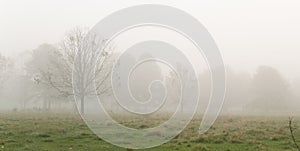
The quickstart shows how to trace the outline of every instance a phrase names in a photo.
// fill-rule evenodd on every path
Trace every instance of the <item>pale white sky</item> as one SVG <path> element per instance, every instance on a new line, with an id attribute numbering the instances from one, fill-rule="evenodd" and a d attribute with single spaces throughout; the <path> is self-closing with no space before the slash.
<path id="1" fill-rule="evenodd" d="M 77 26 L 91 27 L 107 15 L 122 8 L 135 5 L 147 3 L 154 3 L 170 5 L 186 11 L 201 21 L 213 36 L 219 47 L 223 55 L 225 64 L 229 65 L 235 69 L 240 69 L 248 71 L 252 71 L 259 65 L 268 65 L 276 67 L 288 77 L 293 78 L 300 75 L 299 61 L 300 57 L 300 0 L 250 0 L 246 1 L 232 0 L 223 1 L 221 0 L 189 0 L 185 1 L 165 0 L 108 0 L 104 1 L 98 0 L 47 0 L 43 1 L 37 0 L 0 0 L 0 53 L 5 55 L 12 56 L 25 50 L 30 50 L 36 48 L 39 44 L 46 43 L 55 43 L 59 42 L 67 31 Z"/>

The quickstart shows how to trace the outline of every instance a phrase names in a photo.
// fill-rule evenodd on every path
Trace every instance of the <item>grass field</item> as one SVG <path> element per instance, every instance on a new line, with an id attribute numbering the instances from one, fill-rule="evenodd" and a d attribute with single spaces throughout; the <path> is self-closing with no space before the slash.
<path id="1" fill-rule="evenodd" d="M 124 149 L 116 147 L 105 142 L 92 133 L 78 115 L 71 114 L 39 113 L 24 113 L 17 112 L 15 113 L 0 113 L 0 150 L 3 151 L 54 151 L 68 151 L 72 150 L 77 151 L 125 151 L 131 149 Z M 214 126 L 204 135 L 198 136 L 198 128 L 200 123 L 200 119 L 196 119 L 187 127 L 183 133 L 168 143 L 156 148 L 144 150 L 147 151 L 171 151 L 175 150 L 184 151 L 239 151 L 246 150 L 253 151 L 257 150 L 262 151 L 266 150 L 271 151 L 297 151 L 291 139 L 288 126 L 288 117 L 229 117 L 221 116 L 216 122 Z M 135 123 L 128 123 L 124 122 L 125 126 L 131 124 L 132 127 L 139 127 L 144 121 L 138 121 Z M 295 124 L 300 127 L 299 118 L 295 118 Z M 296 137 L 300 140 L 300 128 L 296 133 Z"/>

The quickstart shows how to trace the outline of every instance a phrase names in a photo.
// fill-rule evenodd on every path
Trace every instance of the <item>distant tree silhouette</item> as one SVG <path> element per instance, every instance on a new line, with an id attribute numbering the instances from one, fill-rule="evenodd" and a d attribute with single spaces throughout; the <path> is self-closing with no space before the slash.
<path id="1" fill-rule="evenodd" d="M 289 103 L 287 98 L 290 95 L 289 86 L 288 82 L 285 80 L 277 70 L 271 67 L 267 66 L 260 66 L 257 70 L 253 77 L 251 91 L 252 89 L 252 101 L 249 105 L 250 109 L 253 111 L 267 113 L 279 113 L 286 112 Z"/>

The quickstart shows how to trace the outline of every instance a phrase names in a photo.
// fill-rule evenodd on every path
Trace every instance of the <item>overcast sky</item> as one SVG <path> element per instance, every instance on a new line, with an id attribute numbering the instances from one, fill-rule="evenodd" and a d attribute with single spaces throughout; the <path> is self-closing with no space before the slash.
<path id="1" fill-rule="evenodd" d="M 36 48 L 39 44 L 46 43 L 50 43 L 54 44 L 60 41 L 65 33 L 69 30 L 77 26 L 92 27 L 105 16 L 113 12 L 125 7 L 146 3 L 150 3 L 164 4 L 176 7 L 189 13 L 200 21 L 207 28 L 214 38 L 218 45 L 223 55 L 225 64 L 239 70 L 252 71 L 259 65 L 269 65 L 277 68 L 289 78 L 294 78 L 300 75 L 299 61 L 300 57 L 300 0 L 252 0 L 247 1 L 229 0 L 225 1 L 207 0 L 180 1 L 168 0 L 109 0 L 105 1 L 95 0 L 47 0 L 43 1 L 39 0 L 0 0 L 0 53 L 9 56 L 13 56 L 23 51 Z"/>

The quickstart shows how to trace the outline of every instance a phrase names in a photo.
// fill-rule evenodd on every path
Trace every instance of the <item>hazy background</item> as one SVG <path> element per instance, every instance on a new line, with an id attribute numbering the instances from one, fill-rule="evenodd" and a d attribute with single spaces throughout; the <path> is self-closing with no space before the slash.
<path id="1" fill-rule="evenodd" d="M 138 1 L 132 0 L 99 1 L 59 0 L 46 1 L 32 0 L 23 1 L 11 0 L 0 0 L 0 53 L 5 56 L 11 58 L 20 65 L 31 57 L 26 54 L 44 43 L 57 44 L 64 38 L 66 32 L 76 27 L 92 27 L 105 16 L 113 12 L 125 7 L 146 3 L 150 3 L 164 4 L 176 7 L 189 13 L 200 21 L 208 30 L 212 35 L 220 49 L 224 59 L 224 62 L 228 70 L 228 78 L 232 88 L 228 93 L 232 92 L 229 96 L 235 96 L 227 98 L 227 102 L 240 102 L 234 110 L 242 112 L 244 106 L 253 94 L 242 94 L 245 92 L 237 92 L 244 86 L 248 88 L 245 89 L 246 93 L 253 84 L 247 84 L 247 79 L 252 82 L 261 65 L 271 67 L 276 70 L 288 84 L 293 94 L 288 96 L 293 96 L 292 102 L 296 103 L 297 108 L 300 104 L 298 100 L 294 95 L 299 93 L 300 75 L 299 65 L 300 51 L 300 1 L 296 0 L 269 0 L 237 1 L 233 0 L 225 1 L 184 1 L 184 2 L 169 0 L 162 1 L 160 0 L 148 1 L 142 0 Z M 270 88 L 274 87 L 274 81 L 279 81 L 276 79 L 270 82 Z M 264 75 L 266 78 L 275 72 L 271 71 Z M 1 106 L 3 107 L 6 103 L 2 99 Z M 290 101 L 288 104 L 295 107 Z M 246 84 L 241 84 L 240 80 L 246 83 Z M 278 110 L 275 106 L 273 110 Z M 299 111 L 296 107 L 294 111 Z"/>
<path id="2" fill-rule="evenodd" d="M 222 52 L 226 64 L 234 68 L 253 71 L 258 65 L 262 64 L 274 66 L 284 73 L 287 77 L 294 78 L 299 74 L 299 70 L 296 70 L 297 60 L 300 56 L 299 50 L 300 46 L 299 40 L 300 38 L 300 14 L 299 10 L 300 2 L 296 0 L 267 0 L 261 1 L 257 0 L 244 2 L 240 1 L 230 0 L 225 2 L 216 0 L 210 1 L 186 1 L 184 2 L 168 0 L 164 1 L 157 0 L 149 1 L 142 0 L 138 2 L 134 0 L 97 1 L 87 0 L 89 1 L 68 0 L 41 1 L 35 0 L 21 1 L 13 0 L 5 1 L 1 0 L 0 7 L 0 17 L 1 21 L 0 28 L 0 52 L 6 55 L 12 56 L 20 52 L 32 49 L 45 42 L 50 43 L 56 43 L 62 38 L 66 31 L 77 26 L 91 27 L 107 15 L 119 9 L 134 5 L 145 3 L 152 3 L 165 4 L 176 7 L 185 11 L 196 17 L 199 21 L 203 23 L 215 39 Z"/>

